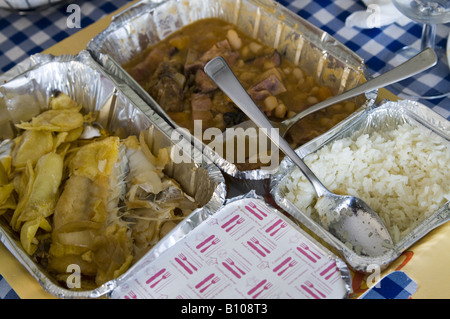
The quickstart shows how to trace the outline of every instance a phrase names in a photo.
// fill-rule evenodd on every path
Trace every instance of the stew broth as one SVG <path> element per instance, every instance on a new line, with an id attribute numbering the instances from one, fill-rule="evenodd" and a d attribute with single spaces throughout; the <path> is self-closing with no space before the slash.
<path id="1" fill-rule="evenodd" d="M 217 18 L 209 18 L 196 21 L 173 33 L 147 50 L 124 67 L 129 73 L 156 101 L 179 126 L 186 128 L 193 134 L 195 120 L 201 120 L 203 131 L 212 126 L 223 130 L 247 120 L 245 114 L 232 103 L 228 98 L 203 71 L 204 65 L 213 58 L 220 55 L 225 59 L 244 87 L 256 103 L 269 119 L 281 121 L 292 116 L 310 106 L 327 99 L 334 94 L 331 88 L 320 84 L 313 77 L 285 58 L 276 50 L 248 36 L 239 30 L 235 26 Z M 355 111 L 357 104 L 353 101 L 348 101 L 314 113 L 300 121 L 289 131 L 287 138 L 293 147 L 297 147 L 323 133 Z M 233 163 L 241 170 L 257 169 L 260 163 Z"/>

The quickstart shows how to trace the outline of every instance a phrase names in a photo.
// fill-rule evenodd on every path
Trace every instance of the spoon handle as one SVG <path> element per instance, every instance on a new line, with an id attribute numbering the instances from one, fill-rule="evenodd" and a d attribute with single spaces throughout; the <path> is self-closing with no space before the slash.
<path id="1" fill-rule="evenodd" d="M 204 66 L 204 71 L 231 100 L 269 137 L 276 146 L 280 149 L 297 165 L 312 184 L 319 197 L 329 192 L 309 168 L 291 147 L 287 141 L 280 136 L 278 129 L 274 128 L 266 116 L 253 101 L 234 74 L 224 59 L 220 56 L 213 59 Z"/>
<path id="2" fill-rule="evenodd" d="M 431 48 L 427 48 L 415 56 L 398 66 L 380 75 L 361 84 L 354 88 L 316 104 L 309 108 L 282 122 L 288 128 L 304 117 L 319 110 L 323 109 L 332 105 L 371 91 L 381 88 L 400 81 L 419 73 L 435 65 L 437 61 L 437 57 L 435 52 Z"/>

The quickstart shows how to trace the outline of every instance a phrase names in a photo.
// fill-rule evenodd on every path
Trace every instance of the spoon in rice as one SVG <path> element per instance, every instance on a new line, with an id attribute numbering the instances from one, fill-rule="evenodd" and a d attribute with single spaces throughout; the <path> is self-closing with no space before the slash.
<path id="1" fill-rule="evenodd" d="M 292 117 L 281 122 L 271 121 L 272 126 L 278 128 L 281 136 L 284 137 L 289 130 L 299 121 L 309 115 L 315 112 L 357 96 L 389 85 L 398 82 L 421 72 L 435 65 L 437 61 L 437 57 L 434 51 L 430 48 L 426 48 L 415 56 L 396 67 L 353 88 L 349 90 L 313 105 L 301 111 Z M 250 119 L 234 126 L 233 129 L 239 128 L 246 129 L 251 127 L 255 127 L 253 122 Z"/>
<path id="2" fill-rule="evenodd" d="M 208 62 L 204 69 L 206 73 L 229 98 L 260 128 L 265 129 L 264 133 L 284 152 L 303 173 L 315 189 L 318 199 L 316 206 L 315 206 L 321 217 L 322 226 L 344 243 L 352 245 L 354 250 L 373 257 L 382 255 L 393 246 L 392 238 L 380 217 L 364 202 L 360 199 L 352 196 L 343 196 L 335 194 L 328 190 L 278 132 L 265 115 L 253 101 L 222 57 L 217 57 Z"/>

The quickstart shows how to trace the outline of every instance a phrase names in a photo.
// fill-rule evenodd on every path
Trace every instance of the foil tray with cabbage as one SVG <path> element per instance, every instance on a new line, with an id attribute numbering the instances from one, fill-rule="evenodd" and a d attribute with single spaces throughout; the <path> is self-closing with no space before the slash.
<path id="1" fill-rule="evenodd" d="M 121 275 L 179 222 L 191 213 L 197 206 L 195 200 L 183 192 L 179 184 L 163 173 L 164 166 L 170 160 L 169 149 L 161 148 L 158 154 L 153 154 L 145 142 L 146 131 L 122 139 L 101 129 L 98 137 L 88 139 L 82 138 L 86 127 L 91 127 L 96 119 L 93 113 L 82 114 L 82 106 L 63 92 L 55 92 L 50 100 L 48 109 L 35 116 L 29 121 L 16 124 L 17 136 L 13 139 L 3 141 L 4 147 L 7 142 L 10 151 L 7 156 L 2 156 L 0 163 L 0 215 L 7 220 L 11 227 L 18 235 L 25 251 L 60 282 L 66 281 L 69 274 L 66 270 L 72 265 L 79 267 L 82 277 L 82 289 L 89 289 L 103 284 Z"/>

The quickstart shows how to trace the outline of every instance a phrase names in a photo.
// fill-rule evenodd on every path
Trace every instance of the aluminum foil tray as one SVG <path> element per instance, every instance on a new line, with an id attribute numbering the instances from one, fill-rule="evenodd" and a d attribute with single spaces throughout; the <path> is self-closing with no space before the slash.
<path id="1" fill-rule="evenodd" d="M 450 148 L 450 122 L 425 106 L 417 102 L 404 100 L 399 102 L 384 102 L 368 110 L 363 110 L 354 114 L 323 135 L 295 150 L 302 158 L 319 150 L 322 146 L 330 143 L 335 140 L 350 136 L 356 132 L 368 133 L 393 129 L 404 123 L 408 123 L 422 127 L 441 137 L 445 146 Z M 278 171 L 271 180 L 271 192 L 276 203 L 316 235 L 325 241 L 340 253 L 351 267 L 358 271 L 373 271 L 373 266 L 383 270 L 404 251 L 433 229 L 450 220 L 450 211 L 449 202 L 447 202 L 400 240 L 390 249 L 380 256 L 374 257 L 368 257 L 356 252 L 335 237 L 286 198 L 286 184 L 288 177 L 296 167 L 289 159 L 283 159 Z"/>
<path id="2" fill-rule="evenodd" d="M 143 130 L 150 131 L 148 143 L 153 153 L 165 147 L 176 148 L 181 147 L 188 152 L 184 154 L 196 160 L 181 162 L 172 160 L 165 168 L 165 173 L 179 182 L 183 190 L 189 195 L 195 198 L 200 208 L 195 210 L 175 227 L 168 235 L 169 239 L 161 241 L 148 252 L 155 258 L 187 234 L 222 205 L 226 196 L 225 182 L 221 171 L 204 158 L 191 144 L 187 144 L 184 140 L 176 141 L 171 139 L 172 128 L 145 103 L 128 87 L 110 76 L 91 56 L 87 51 L 82 51 L 76 56 L 67 56 L 55 57 L 47 55 L 34 55 L 0 77 L 0 154 L 9 154 L 6 142 L 16 135 L 12 124 L 27 120 L 44 110 L 54 90 L 65 92 L 83 106 L 85 112 L 98 111 L 98 121 L 108 131 L 120 137 L 125 137 L 138 134 Z M 74 291 L 64 288 L 26 254 L 21 245 L 17 234 L 13 232 L 6 220 L 0 217 L 0 240 L 48 292 L 60 298 L 102 297 L 115 288 L 120 277 L 92 290 Z M 116 99 L 115 107 L 110 107 L 109 101 L 114 95 Z M 124 276 L 133 271 L 136 264 L 121 276 Z"/>
<path id="3" fill-rule="evenodd" d="M 265 44 L 275 48 L 289 60 L 298 65 L 308 73 L 315 76 L 319 83 L 327 84 L 337 93 L 353 88 L 361 82 L 364 77 L 364 63 L 362 59 L 327 33 L 319 29 L 278 3 L 270 0 L 167 0 L 163 1 L 145 0 L 138 3 L 113 18 L 111 24 L 101 33 L 89 42 L 87 48 L 100 63 L 114 74 L 120 73 L 121 67 L 147 48 L 184 26 L 203 18 L 216 17 L 235 25 L 246 34 L 261 41 Z M 245 171 L 240 171 L 237 166 L 222 157 L 211 148 L 198 141 L 192 136 L 188 136 L 188 140 L 198 142 L 204 153 L 226 173 L 236 179 L 241 179 L 250 184 L 250 189 L 261 186 L 248 182 L 252 180 L 268 180 L 275 170 L 273 164 L 271 168 Z M 123 80 L 139 94 L 158 114 L 167 119 L 176 129 L 177 126 L 164 111 L 129 75 Z M 361 106 L 370 99 L 362 98 Z"/>

